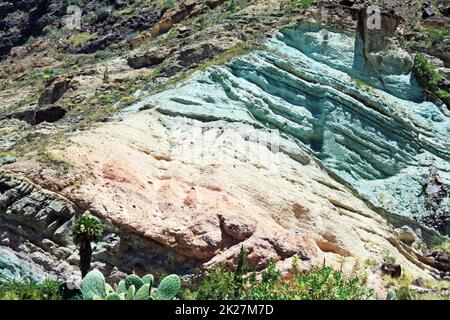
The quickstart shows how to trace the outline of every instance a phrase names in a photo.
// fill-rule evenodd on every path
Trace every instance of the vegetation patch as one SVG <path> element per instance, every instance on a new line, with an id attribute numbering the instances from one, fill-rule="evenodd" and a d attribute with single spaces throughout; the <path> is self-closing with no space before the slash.
<path id="1" fill-rule="evenodd" d="M 287 278 L 282 277 L 280 271 L 276 269 L 274 261 L 270 262 L 267 269 L 258 276 L 256 272 L 251 272 L 247 262 L 247 257 L 245 252 L 241 249 L 236 271 L 231 271 L 222 266 L 216 268 L 209 272 L 204 281 L 196 291 L 185 291 L 185 297 L 189 299 L 230 300 L 342 300 L 367 300 L 373 296 L 372 290 L 367 288 L 365 276 L 356 274 L 348 276 L 331 268 L 323 266 L 318 266 L 306 273 L 298 272 Z"/>
<path id="2" fill-rule="evenodd" d="M 0 285 L 0 300 L 60 300 L 62 299 L 59 288 L 60 284 L 57 280 L 47 279 L 40 283 L 30 280 L 13 280 Z"/>
<path id="3" fill-rule="evenodd" d="M 446 105 L 450 107 L 450 93 L 440 86 L 443 81 L 443 77 L 441 73 L 430 63 L 424 54 L 418 53 L 415 57 L 413 69 L 413 73 L 420 85 L 425 91 L 426 95 L 433 99 L 437 98 L 443 101 Z"/>

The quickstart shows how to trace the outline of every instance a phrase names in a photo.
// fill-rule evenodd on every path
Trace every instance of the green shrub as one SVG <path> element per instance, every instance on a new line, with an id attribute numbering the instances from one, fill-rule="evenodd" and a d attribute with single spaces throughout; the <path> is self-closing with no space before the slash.
<path id="1" fill-rule="evenodd" d="M 77 46 L 84 43 L 90 39 L 91 38 L 91 34 L 88 32 L 75 32 L 71 37 L 64 41 L 73 46 Z"/>
<path id="2" fill-rule="evenodd" d="M 60 284 L 57 280 L 47 279 L 40 283 L 30 280 L 13 280 L 2 285 L 0 285 L 0 300 L 62 300 L 59 288 Z"/>
<path id="3" fill-rule="evenodd" d="M 175 0 L 165 0 L 162 6 L 162 12 L 168 11 L 169 10 L 173 8 L 177 1 Z"/>
<path id="4" fill-rule="evenodd" d="M 413 74 L 416 78 L 420 86 L 427 91 L 426 94 L 432 98 L 438 98 L 442 100 L 447 106 L 450 106 L 450 94 L 440 87 L 440 83 L 443 78 L 441 74 L 428 60 L 425 55 L 421 53 L 417 53 L 415 57 L 413 68 Z"/>
<path id="5" fill-rule="evenodd" d="M 101 237 L 103 230 L 102 225 L 100 221 L 97 217 L 87 214 L 83 214 L 83 215 L 79 217 L 76 221 L 73 229 L 73 233 L 75 242 L 79 243 L 84 242 L 86 238 L 90 241 L 97 241 Z"/>
<path id="6" fill-rule="evenodd" d="M 46 26 L 42 29 L 42 33 L 45 35 L 49 35 L 54 31 L 52 27 L 50 26 Z"/>
<path id="7" fill-rule="evenodd" d="M 439 29 L 431 27 L 424 30 L 428 37 L 431 38 L 432 41 L 437 42 L 443 41 L 444 39 L 449 37 L 450 35 L 450 25 L 446 25 L 444 28 Z"/>
<path id="8" fill-rule="evenodd" d="M 104 7 L 100 7 L 96 9 L 95 13 L 97 22 L 98 22 L 102 21 L 106 19 L 114 12 L 114 8 L 111 6 L 106 6 Z"/>
<path id="9" fill-rule="evenodd" d="M 418 298 L 414 292 L 413 293 L 409 286 L 401 286 L 395 290 L 395 299 L 398 300 L 417 300 Z"/>
<path id="10" fill-rule="evenodd" d="M 314 268 L 311 272 L 301 274 L 296 277 L 294 286 L 296 286 L 300 294 L 296 297 L 300 299 L 311 300 L 366 300 L 372 296 L 372 291 L 366 287 L 366 278 L 358 275 L 345 276 L 342 272 L 334 270 L 328 267 Z"/>
<path id="11" fill-rule="evenodd" d="M 299 273 L 288 279 L 282 279 L 280 272 L 275 268 L 275 264 L 272 260 L 268 266 L 261 274 L 261 278 L 259 281 L 255 272 L 245 273 L 248 268 L 245 256 L 240 256 L 237 270 L 233 272 L 221 266 L 211 270 L 202 283 L 194 292 L 186 291 L 184 296 L 189 299 L 230 300 L 239 300 L 243 299 L 252 300 L 364 300 L 369 299 L 372 295 L 372 291 L 367 288 L 365 277 L 358 275 L 347 276 L 340 272 L 324 266 L 313 268 L 310 272 L 304 273 Z"/>
<path id="12" fill-rule="evenodd" d="M 95 58 L 102 60 L 110 58 L 113 56 L 113 53 L 107 50 L 100 50 L 96 52 L 94 56 L 95 56 Z"/>

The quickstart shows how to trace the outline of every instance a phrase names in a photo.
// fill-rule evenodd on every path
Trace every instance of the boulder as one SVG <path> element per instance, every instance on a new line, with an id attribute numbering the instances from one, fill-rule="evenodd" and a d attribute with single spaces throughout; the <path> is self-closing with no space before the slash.
<path id="1" fill-rule="evenodd" d="M 136 69 L 147 67 L 151 67 L 159 64 L 163 62 L 173 51 L 163 47 L 161 48 L 154 49 L 146 53 L 142 54 L 138 54 L 128 57 L 127 61 L 129 66 Z"/>
<path id="2" fill-rule="evenodd" d="M 71 86 L 73 80 L 69 78 L 63 78 L 61 79 L 56 79 L 47 83 L 45 88 L 39 99 L 38 104 L 39 106 L 55 104 L 64 94 Z"/>
<path id="3" fill-rule="evenodd" d="M 8 156 L 0 158 L 0 166 L 7 164 L 11 164 L 16 162 L 18 160 L 14 157 L 10 156 Z"/>
<path id="4" fill-rule="evenodd" d="M 34 124 L 34 120 L 35 106 L 26 106 L 17 109 L 5 115 L 0 117 L 0 120 L 9 119 L 15 119 L 26 122 L 30 124 Z"/>
<path id="5" fill-rule="evenodd" d="M 449 258 L 449 254 L 446 252 L 440 252 L 436 254 L 435 259 L 435 260 L 439 262 L 446 263 L 448 264 L 450 262 Z"/>
<path id="6" fill-rule="evenodd" d="M 384 262 L 381 266 L 381 271 L 385 274 L 389 275 L 394 278 L 396 278 L 400 277 L 402 272 L 401 267 L 399 264 L 385 263 Z"/>
<path id="7" fill-rule="evenodd" d="M 227 216 L 225 217 L 221 217 L 221 222 L 224 232 L 233 238 L 239 241 L 242 241 L 248 238 L 254 234 L 256 229 L 256 222 L 243 217 L 235 216 Z"/>
<path id="8" fill-rule="evenodd" d="M 396 233 L 400 240 L 406 244 L 410 245 L 418 239 L 418 238 L 415 232 L 410 227 L 405 225 L 403 227 L 395 229 L 394 232 Z"/>
<path id="9" fill-rule="evenodd" d="M 36 108 L 35 117 L 35 124 L 38 124 L 43 122 L 47 122 L 52 123 L 57 121 L 61 119 L 67 112 L 67 110 L 57 105 L 44 105 L 46 106 L 41 106 Z"/>
<path id="10" fill-rule="evenodd" d="M 406 225 L 399 228 L 395 228 L 394 232 L 400 240 L 401 241 L 406 244 L 412 248 L 417 250 L 420 254 L 424 254 L 427 250 L 427 247 L 424 241 L 422 240 L 421 235 L 421 231 L 419 228 L 416 232 L 410 227 Z"/>
<path id="11" fill-rule="evenodd" d="M 435 15 L 435 13 L 432 9 L 426 8 L 425 8 L 422 13 L 422 18 L 425 19 L 426 19 Z"/>

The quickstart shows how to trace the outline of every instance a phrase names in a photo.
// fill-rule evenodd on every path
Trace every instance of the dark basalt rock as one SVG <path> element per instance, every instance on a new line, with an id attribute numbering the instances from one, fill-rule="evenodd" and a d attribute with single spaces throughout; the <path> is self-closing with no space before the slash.
<path id="1" fill-rule="evenodd" d="M 401 276 L 401 271 L 402 273 L 401 267 L 399 264 L 383 263 L 381 266 L 381 271 L 385 274 L 389 275 L 394 278 L 397 278 Z"/>
<path id="2" fill-rule="evenodd" d="M 78 53 L 93 53 L 99 50 L 105 49 L 109 44 L 123 40 L 133 33 L 145 30 L 149 28 L 159 21 L 161 14 L 161 10 L 157 8 L 137 14 L 119 21 L 114 20 L 112 17 L 109 17 L 100 25 L 92 27 L 94 31 L 103 27 L 108 30 L 104 33 L 93 39 L 88 41 L 74 50 Z"/>
<path id="3" fill-rule="evenodd" d="M 0 117 L 0 120 L 11 119 L 15 119 L 29 123 L 33 121 L 34 115 L 34 107 L 26 106 L 28 107 L 23 107 L 16 110 L 12 112 Z"/>
<path id="4" fill-rule="evenodd" d="M 427 8 L 423 10 L 422 14 L 422 18 L 425 19 L 431 17 L 435 15 L 435 12 L 432 10 Z"/>
<path id="5" fill-rule="evenodd" d="M 66 13 L 66 7 L 61 3 L 56 3 L 46 0 L 21 0 L 23 1 L 5 2 L 0 3 L 0 59 L 5 58 L 13 47 L 25 44 L 31 36 L 40 36 L 43 29 L 47 26 L 51 26 L 57 28 L 61 27 L 61 19 Z M 111 43 L 123 40 L 132 33 L 148 29 L 156 23 L 161 18 L 161 9 L 157 8 L 153 8 L 128 17 L 117 17 L 105 11 L 105 15 L 100 15 L 89 25 L 83 26 L 83 29 L 91 31 L 93 33 L 97 32 L 100 34 L 93 39 L 72 50 L 79 53 L 92 53 L 104 49 Z M 96 10 L 99 5 L 99 1 L 91 1 L 84 6 L 83 13 L 85 15 Z M 119 0 L 113 3 L 117 7 L 123 6 Z"/>
<path id="6" fill-rule="evenodd" d="M 0 117 L 0 120 L 12 119 L 16 119 L 27 123 L 31 125 L 35 125 L 39 124 L 43 122 L 47 122 L 52 123 L 57 121 L 64 117 L 68 110 L 56 105 L 44 105 L 42 106 L 29 106 L 21 108 L 10 113 L 4 116 Z"/>
<path id="7" fill-rule="evenodd" d="M 44 105 L 46 106 L 41 106 L 36 109 L 35 116 L 35 125 L 39 124 L 43 122 L 47 122 L 52 123 L 57 121 L 64 117 L 67 112 L 68 111 L 60 106 L 54 105 Z"/>
<path id="8" fill-rule="evenodd" d="M 64 13 L 64 9 L 62 4 L 56 4 L 46 0 L 24 0 L 20 1 L 4 2 L 0 3 L 0 58 L 1 59 L 8 55 L 12 47 L 24 44 L 30 36 L 38 36 L 42 33 L 42 29 L 46 26 L 56 24 Z"/>
<path id="9" fill-rule="evenodd" d="M 343 0 L 339 3 L 342 5 L 351 7 L 352 6 L 355 4 L 355 0 Z"/>
<path id="10" fill-rule="evenodd" d="M 450 262 L 449 258 L 449 254 L 445 252 L 440 252 L 436 255 L 435 260 L 439 262 L 446 263 L 448 264 Z"/>
<path id="11" fill-rule="evenodd" d="M 447 17 L 450 15 L 450 6 L 441 10 L 442 14 Z"/>

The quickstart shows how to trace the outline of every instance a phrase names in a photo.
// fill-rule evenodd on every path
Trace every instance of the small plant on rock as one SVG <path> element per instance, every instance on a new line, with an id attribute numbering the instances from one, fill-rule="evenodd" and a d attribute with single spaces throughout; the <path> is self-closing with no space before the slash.
<path id="1" fill-rule="evenodd" d="M 109 83 L 109 71 L 108 66 L 106 66 L 103 74 L 103 83 L 105 83 L 105 84 Z"/>

